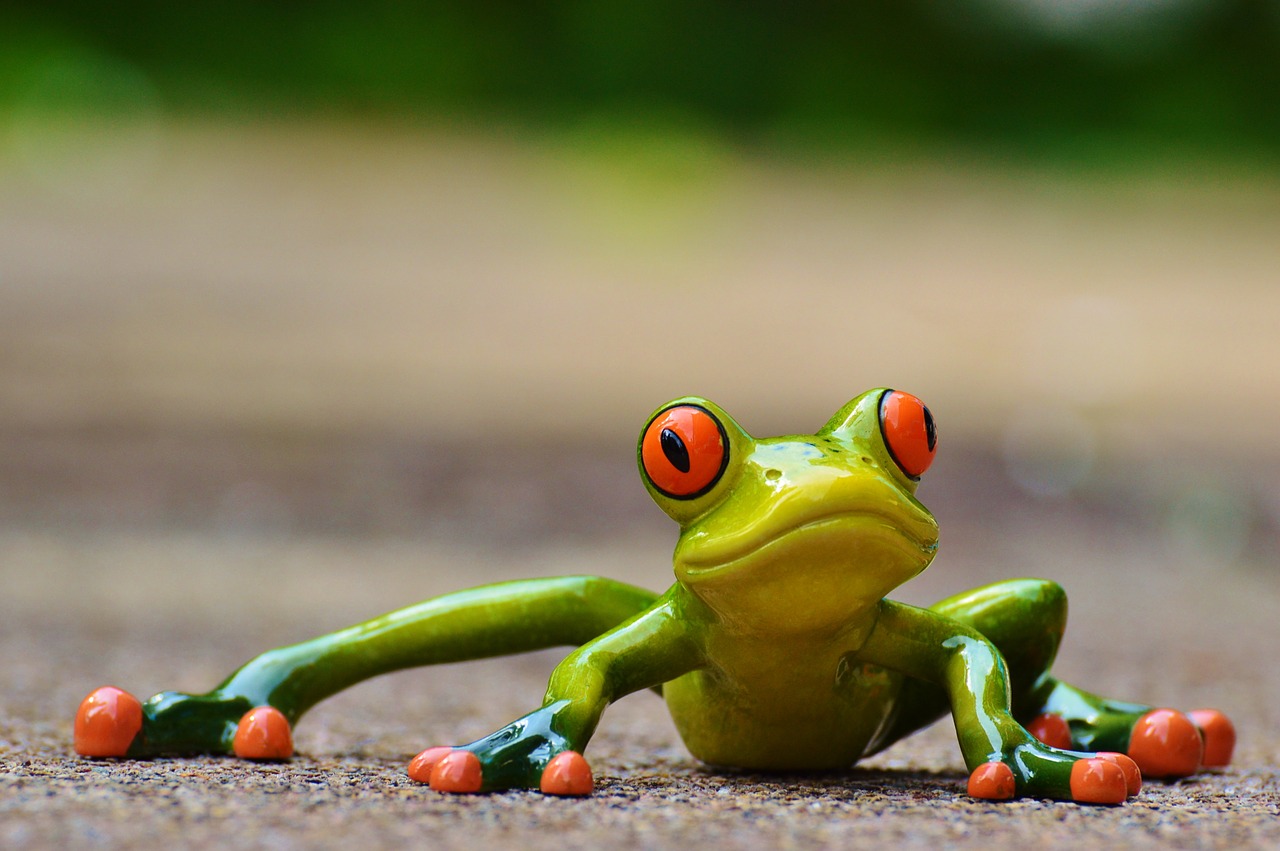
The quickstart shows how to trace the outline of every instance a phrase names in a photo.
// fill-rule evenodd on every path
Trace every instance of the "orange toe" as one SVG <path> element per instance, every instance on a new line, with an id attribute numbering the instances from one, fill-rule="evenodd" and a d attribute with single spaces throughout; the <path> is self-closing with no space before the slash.
<path id="1" fill-rule="evenodd" d="M 464 793 L 472 793 L 480 791 L 482 784 L 482 769 L 478 758 L 474 753 L 464 750 L 453 750 L 441 758 L 432 768 L 429 779 L 431 788 L 441 792 Z"/>
<path id="2" fill-rule="evenodd" d="M 447 746 L 438 746 L 424 750 L 411 760 L 407 769 L 408 776 L 415 781 L 420 783 L 429 784 L 431 773 L 435 765 L 446 756 L 454 750 Z"/>
<path id="3" fill-rule="evenodd" d="M 1070 778 L 1070 789 L 1073 800 L 1083 803 L 1110 804 L 1121 804 L 1128 798 L 1128 783 L 1125 772 L 1118 763 L 1104 757 L 1089 757 L 1073 763 Z"/>
<path id="4" fill-rule="evenodd" d="M 573 751 L 565 751 L 553 758 L 544 769 L 540 782 L 540 789 L 544 794 L 563 796 L 587 796 L 593 791 L 593 776 L 588 764 L 582 755 Z"/>
<path id="5" fill-rule="evenodd" d="M 1008 800 L 1016 795 L 1016 785 L 1014 776 L 1010 767 L 1001 762 L 993 761 L 978 766 L 971 774 L 968 781 L 967 793 L 971 798 L 991 800 Z"/>
<path id="6" fill-rule="evenodd" d="M 1137 794 L 1141 790 L 1142 780 L 1141 772 L 1134 760 L 1124 754 L 1113 752 L 1099 752 L 1095 756 L 1112 762 L 1120 767 L 1125 776 L 1128 795 L 1131 797 Z"/>
<path id="7" fill-rule="evenodd" d="M 1197 728 L 1186 715 L 1171 709 L 1154 709 L 1142 716 L 1134 726 L 1127 753 L 1137 764 L 1144 776 L 1176 778 L 1191 775 L 1199 768 L 1203 757 L 1204 743 Z"/>
<path id="8" fill-rule="evenodd" d="M 1055 713 L 1045 713 L 1036 717 L 1026 726 L 1026 730 L 1038 739 L 1042 743 L 1051 747 L 1065 750 L 1070 749 L 1072 744 L 1069 726 L 1062 716 Z"/>
<path id="9" fill-rule="evenodd" d="M 1187 713 L 1191 720 L 1200 730 L 1204 743 L 1203 765 L 1207 767 L 1222 767 L 1230 764 L 1236 740 L 1236 734 L 1234 726 L 1228 717 L 1220 711 L 1212 709 L 1199 709 Z"/>
<path id="10" fill-rule="evenodd" d="M 265 760 L 281 760 L 291 758 L 293 751 L 292 737 L 289 722 L 279 710 L 270 706 L 261 706 L 247 712 L 240 720 L 233 741 L 233 751 L 236 756 L 244 759 Z"/>
<path id="11" fill-rule="evenodd" d="M 81 755 L 91 757 L 122 757 L 126 755 L 131 744 L 142 727 L 142 707 L 137 698 L 127 692 L 112 686 L 104 686 L 91 693 L 82 701 L 75 717 L 73 738 L 75 751 Z"/>

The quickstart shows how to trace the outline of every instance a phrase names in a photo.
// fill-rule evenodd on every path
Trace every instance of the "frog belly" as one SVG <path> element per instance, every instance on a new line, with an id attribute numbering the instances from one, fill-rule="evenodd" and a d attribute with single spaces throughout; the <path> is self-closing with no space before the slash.
<path id="1" fill-rule="evenodd" d="M 800 672 L 766 682 L 745 680 L 707 671 L 694 671 L 664 685 L 663 692 L 675 725 L 690 753 L 707 764 L 762 770 L 831 770 L 847 768 L 859 759 L 888 720 L 903 677 L 875 666 L 865 665 L 838 674 L 809 677 Z"/>

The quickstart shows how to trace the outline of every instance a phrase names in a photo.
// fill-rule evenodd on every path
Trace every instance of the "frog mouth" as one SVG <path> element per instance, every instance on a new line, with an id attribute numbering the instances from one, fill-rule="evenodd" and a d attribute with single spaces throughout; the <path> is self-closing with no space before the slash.
<path id="1" fill-rule="evenodd" d="M 800 539 L 817 534 L 828 533 L 854 535 L 861 541 L 870 541 L 896 548 L 909 560 L 927 564 L 937 549 L 937 536 L 912 527 L 928 525 L 932 534 L 933 524 L 916 523 L 904 524 L 901 518 L 864 510 L 843 510 L 823 514 L 771 534 L 730 536 L 724 543 L 705 546 L 687 546 L 677 553 L 677 561 L 687 579 L 695 579 L 723 573 L 767 556 L 771 550 L 788 548 Z"/>

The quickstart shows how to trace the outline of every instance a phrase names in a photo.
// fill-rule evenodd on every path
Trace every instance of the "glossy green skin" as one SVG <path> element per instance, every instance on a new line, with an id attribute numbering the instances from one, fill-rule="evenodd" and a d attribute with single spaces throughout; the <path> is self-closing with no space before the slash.
<path id="1" fill-rule="evenodd" d="M 703 400 L 690 400 L 714 412 L 729 432 L 731 466 L 710 493 L 689 503 L 670 499 L 650 488 L 656 501 L 683 524 L 673 561 L 678 582 L 668 597 L 695 641 L 703 665 L 663 687 L 675 723 L 692 754 L 709 763 L 763 769 L 822 769 L 848 766 L 865 753 L 877 733 L 887 723 L 903 680 L 876 665 L 885 661 L 869 644 L 889 591 L 925 569 L 937 549 L 937 526 L 929 512 L 914 498 L 915 483 L 900 472 L 880 440 L 878 393 L 871 393 L 839 412 L 817 435 L 751 440 L 725 413 Z M 800 704 L 796 695 L 815 697 Z"/>
<path id="2" fill-rule="evenodd" d="M 658 687 L 691 754 L 710 764 L 767 770 L 841 769 L 951 711 L 967 766 L 1002 760 L 1013 769 L 1020 793 L 1070 799 L 1069 769 L 1084 753 L 1055 750 L 1037 742 L 1018 722 L 1050 710 L 1070 721 L 1074 741 L 1093 750 L 1124 750 L 1132 724 L 1147 707 L 1104 700 L 1055 680 L 1048 672 L 1065 624 L 1066 600 L 1059 586 L 1040 580 L 1017 580 L 980 589 L 923 609 L 887 601 L 886 594 L 927 567 L 937 549 L 937 523 L 915 497 L 916 483 L 896 466 L 881 436 L 878 388 L 847 403 L 817 434 L 754 440 L 715 404 L 694 397 L 675 401 L 702 405 L 721 421 L 729 442 L 729 464 L 714 488 L 694 500 L 672 499 L 645 482 L 656 503 L 681 525 L 674 556 L 676 582 L 663 596 L 609 580 L 578 576 L 508 583 L 450 594 L 302 644 L 274 650 L 250 662 L 208 695 L 159 694 L 144 705 L 144 726 L 130 754 L 229 751 L 239 716 L 254 705 L 276 705 L 292 723 L 319 700 L 364 679 L 401 668 L 501 655 L 557 645 L 579 646 L 554 671 L 541 708 L 467 747 L 481 758 L 485 788 L 537 787 L 542 767 L 562 750 L 583 751 L 608 703 L 634 691 Z"/>

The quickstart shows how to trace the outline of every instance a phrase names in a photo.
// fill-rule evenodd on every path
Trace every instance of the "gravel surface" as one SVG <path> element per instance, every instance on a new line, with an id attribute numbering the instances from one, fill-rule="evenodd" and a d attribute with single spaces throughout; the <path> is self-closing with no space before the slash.
<path id="1" fill-rule="evenodd" d="M 1115 846 L 1138 847 L 1274 847 L 1280 837 L 1280 741 L 1277 737 L 1280 673 L 1264 653 L 1278 641 L 1275 586 L 1245 569 L 1226 570 L 1208 587 L 1176 566 L 1157 576 L 1141 547 L 1119 545 L 1087 517 L 1075 516 L 1044 533 L 1044 572 L 1066 574 L 1075 612 L 1059 671 L 1105 692 L 1180 706 L 1219 705 L 1234 717 L 1243 735 L 1235 766 L 1176 784 L 1148 783 L 1140 797 L 1122 808 L 1099 808 L 1033 800 L 994 805 L 965 799 L 963 767 L 949 725 L 940 724 L 843 775 L 771 776 L 728 774 L 701 767 L 684 752 L 657 697 L 635 694 L 609 710 L 588 753 L 600 785 L 589 800 L 559 800 L 528 792 L 469 797 L 442 796 L 409 782 L 403 771 L 409 757 L 427 745 L 477 738 L 535 705 L 557 652 L 396 674 L 360 685 L 313 710 L 297 730 L 298 756 L 287 764 L 253 765 L 225 758 L 87 762 L 70 753 L 70 720 L 80 696 L 108 681 L 144 695 L 164 688 L 205 689 L 249 655 L 409 600 L 469 582 L 592 567 L 658 587 L 666 541 L 656 537 L 566 549 L 484 550 L 372 541 L 211 537 L 203 534 L 11 534 L 3 538 L 5 563 L 39 572 L 3 604 L 0 746 L 0 845 L 6 848 L 49 847 L 382 847 L 417 841 L 432 847 L 803 847 L 890 842 L 903 847 Z M 989 578 L 981 568 L 945 557 L 904 596 L 918 600 Z M 1106 565 L 1087 561 L 1109 551 Z"/>

